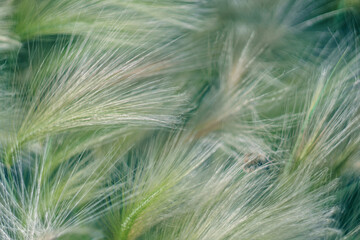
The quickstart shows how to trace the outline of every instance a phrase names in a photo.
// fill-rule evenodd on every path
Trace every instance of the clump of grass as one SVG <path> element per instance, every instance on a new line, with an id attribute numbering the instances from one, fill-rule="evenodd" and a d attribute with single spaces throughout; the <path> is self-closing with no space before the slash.
<path id="1" fill-rule="evenodd" d="M 0 235 L 2 239 L 55 239 L 69 232 L 76 231 L 78 226 L 95 220 L 106 208 L 105 200 L 121 185 L 117 184 L 107 187 L 105 184 L 106 176 L 111 170 L 114 163 L 111 156 L 107 156 L 103 159 L 96 159 L 91 154 L 85 153 L 70 159 L 54 167 L 52 165 L 52 154 L 54 146 L 51 142 L 51 139 L 47 139 L 43 152 L 37 155 L 31 154 L 22 154 L 19 160 L 9 170 L 3 163 L 1 166 L 0 176 L 1 186 L 0 194 L 1 196 L 0 207 L 3 214 L 0 220 L 1 224 L 1 230 Z"/>
<path id="2" fill-rule="evenodd" d="M 171 65 L 181 63 L 182 59 L 166 55 L 160 55 L 156 52 L 146 52 L 140 55 L 124 51 L 116 48 L 109 52 L 95 49 L 96 43 L 88 39 L 78 40 L 72 39 L 67 47 L 62 47 L 52 50 L 51 54 L 44 59 L 36 72 L 28 71 L 21 83 L 29 88 L 22 90 L 26 98 L 22 100 L 22 116 L 16 116 L 22 120 L 17 133 L 9 144 L 5 158 L 6 164 L 11 165 L 13 152 L 27 142 L 35 140 L 40 140 L 49 135 L 53 135 L 67 131 L 102 128 L 124 127 L 128 128 L 141 127 L 172 127 L 179 123 L 179 114 L 187 110 L 185 105 L 187 98 L 186 93 L 180 91 L 180 85 L 168 78 L 167 74 L 171 71 Z M 143 99 L 150 99 L 144 103 Z M 146 61 L 151 58 L 153 62 Z"/>
<path id="3" fill-rule="evenodd" d="M 106 223 L 109 227 L 108 235 L 112 239 L 134 239 L 161 220 L 172 215 L 171 211 L 186 199 L 186 190 L 192 186 L 186 186 L 185 181 L 194 174 L 209 161 L 212 154 L 217 150 L 218 146 L 217 142 L 208 140 L 195 142 L 189 134 L 175 134 L 165 135 L 159 134 L 145 141 L 137 148 L 133 150 L 120 162 L 116 176 L 124 185 L 117 194 L 124 199 L 119 209 L 115 208 L 107 218 Z M 132 197 L 127 199 L 129 193 Z"/>
<path id="4" fill-rule="evenodd" d="M 360 230 L 358 184 L 359 180 L 360 132 L 359 4 L 350 0 L 275 0 L 255 0 L 251 1 L 223 0 L 150 1 L 84 0 L 0 0 L 0 213 L 0 239 L 62 240 L 74 239 L 358 239 Z"/>

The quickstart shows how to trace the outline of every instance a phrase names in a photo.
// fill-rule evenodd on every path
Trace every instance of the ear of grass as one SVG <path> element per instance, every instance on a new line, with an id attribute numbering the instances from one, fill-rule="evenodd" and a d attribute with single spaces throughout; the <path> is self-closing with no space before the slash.
<path id="1" fill-rule="evenodd" d="M 217 63 L 220 71 L 216 74 L 217 81 L 213 83 L 203 100 L 194 118 L 191 123 L 198 137 L 205 136 L 210 133 L 223 130 L 228 126 L 235 124 L 244 131 L 257 127 L 250 125 L 254 122 L 259 124 L 258 128 L 262 128 L 262 122 L 261 112 L 277 100 L 281 95 L 280 87 L 285 87 L 279 80 L 272 76 L 271 69 L 264 64 L 259 60 L 259 56 L 264 52 L 265 47 L 264 43 L 254 42 L 255 34 L 243 36 L 240 30 L 235 28 L 224 31 L 224 37 L 225 43 L 223 47 L 222 53 Z M 265 131 L 265 124 L 263 127 Z"/>
<path id="2" fill-rule="evenodd" d="M 185 179 L 193 174 L 196 169 L 203 165 L 217 148 L 217 143 L 204 141 L 200 142 L 192 142 L 188 135 L 181 135 L 177 134 L 168 136 L 161 134 L 155 137 L 152 137 L 140 148 L 130 152 L 127 159 L 120 166 L 119 178 L 124 182 L 124 188 L 118 193 L 123 199 L 120 209 L 114 211 L 107 219 L 106 223 L 108 226 L 108 236 L 113 239 L 134 239 L 140 235 L 167 215 L 173 215 L 169 211 L 184 199 L 186 192 L 185 186 L 181 184 Z M 129 193 L 132 197 L 127 200 L 125 193 Z"/>
<path id="3" fill-rule="evenodd" d="M 211 77 L 216 78 L 210 85 L 194 120 L 195 129 L 200 137 L 216 131 L 221 132 L 228 126 L 229 130 L 234 122 L 239 126 L 241 124 L 250 129 L 255 126 L 248 126 L 243 123 L 256 122 L 257 129 L 261 128 L 268 131 L 275 131 L 270 127 L 271 120 L 264 116 L 275 118 L 271 123 L 276 125 L 282 115 L 286 114 L 287 107 L 292 105 L 287 102 L 294 96 L 290 96 L 295 81 L 292 72 L 299 72 L 294 65 L 301 67 L 306 64 L 299 63 L 298 58 L 309 58 L 309 52 L 313 53 L 314 40 L 307 38 L 306 28 L 298 27 L 299 23 L 316 17 L 306 9 L 317 9 L 319 15 L 326 14 L 336 8 L 336 4 L 327 4 L 325 0 L 314 3 L 310 1 L 261 1 L 241 2 L 228 1 L 220 2 L 209 2 L 207 6 L 212 10 L 208 17 L 214 24 L 207 29 L 212 34 L 217 34 L 217 40 L 211 43 L 212 48 L 208 50 L 216 59 Z M 313 22 L 308 27 L 318 24 Z M 263 122 L 268 124 L 261 126 Z M 313 31 L 311 37 L 314 38 Z M 319 39 L 323 34 L 319 34 Z M 196 126 L 198 121 L 200 126 Z"/>
<path id="4" fill-rule="evenodd" d="M 105 180 L 113 166 L 112 156 L 108 156 L 103 160 L 93 159 L 91 155 L 84 154 L 64 162 L 55 169 L 51 168 L 51 155 L 50 144 L 44 146 L 44 152 L 36 157 L 28 156 L 28 160 L 25 155 L 9 170 L 2 165 L 0 177 L 1 186 L 0 195 L 1 193 L 0 207 L 2 212 L 7 213 L 0 218 L 0 236 L 4 239 L 53 239 L 70 232 L 75 231 L 84 224 L 94 221 L 107 208 L 104 202 L 114 191 L 118 185 L 108 187 L 104 186 Z"/>
<path id="5" fill-rule="evenodd" d="M 148 233 L 144 239 L 235 239 L 243 238 L 266 239 L 314 239 L 339 236 L 341 232 L 332 227 L 332 211 L 331 204 L 333 200 L 329 194 L 334 188 L 333 182 L 317 190 L 313 190 L 313 182 L 317 179 L 311 177 L 311 169 L 295 173 L 287 179 L 278 178 L 276 173 L 264 167 L 250 173 L 245 173 L 242 169 L 242 160 L 238 159 L 237 161 L 228 161 L 221 165 L 217 164 L 214 168 L 203 169 L 204 173 L 203 177 L 190 180 L 201 181 L 199 188 L 195 188 L 189 201 L 182 207 L 183 212 L 175 216 L 172 220 L 168 220 Z"/>
<path id="6" fill-rule="evenodd" d="M 66 49 L 61 47 L 49 55 L 34 73 L 30 75 L 30 82 L 36 85 L 29 89 L 35 93 L 24 100 L 24 109 L 25 113 L 24 117 L 19 116 L 23 123 L 19 129 L 14 142 L 9 145 L 5 159 L 8 165 L 12 164 L 12 153 L 26 142 L 43 138 L 48 135 L 52 135 L 64 132 L 83 129 L 92 130 L 97 128 L 118 127 L 122 128 L 143 127 L 172 127 L 179 122 L 179 115 L 187 110 L 185 105 L 187 96 L 180 89 L 175 82 L 168 78 L 168 74 L 172 71 L 178 71 L 178 66 L 173 69 L 171 66 L 184 60 L 181 55 L 174 58 L 171 54 L 167 55 L 162 54 L 160 48 L 155 52 L 145 52 L 140 55 L 122 51 L 123 49 L 115 49 L 111 52 L 93 48 L 98 44 L 88 39 L 71 42 Z M 63 51 L 62 55 L 57 56 L 58 51 Z"/>
<path id="7" fill-rule="evenodd" d="M 357 55 L 349 60 L 342 58 L 333 64 L 331 59 L 324 67 L 320 67 L 321 74 L 316 82 L 312 98 L 307 107 L 306 114 L 302 123 L 293 152 L 291 160 L 294 167 L 304 164 L 312 164 L 314 162 L 320 166 L 325 166 L 339 173 L 342 167 L 346 165 L 346 161 L 354 154 L 359 151 L 357 147 L 360 140 L 358 135 L 359 129 L 359 105 L 355 103 L 360 100 L 359 89 L 359 72 L 355 66 L 359 63 Z M 347 54 L 343 52 L 343 57 Z"/>

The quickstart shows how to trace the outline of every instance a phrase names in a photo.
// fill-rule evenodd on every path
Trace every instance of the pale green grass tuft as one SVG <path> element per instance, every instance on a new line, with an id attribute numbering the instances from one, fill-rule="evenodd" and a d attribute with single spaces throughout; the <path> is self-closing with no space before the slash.
<path id="1" fill-rule="evenodd" d="M 34 0 L 0 0 L 0 240 L 114 240 L 141 239 L 209 240 L 245 239 L 282 240 L 294 239 L 353 240 L 360 239 L 360 196 L 359 192 L 360 156 L 360 7 L 355 0 Z"/>

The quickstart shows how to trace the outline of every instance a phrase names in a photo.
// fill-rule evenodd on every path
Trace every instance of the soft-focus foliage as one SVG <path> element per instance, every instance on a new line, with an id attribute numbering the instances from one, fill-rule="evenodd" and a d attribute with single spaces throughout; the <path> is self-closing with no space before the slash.
<path id="1" fill-rule="evenodd" d="M 360 2 L 352 0 L 101 0 L 0 0 L 0 239 L 10 240 L 145 239 L 213 239 L 217 240 L 228 239 L 341 239 L 360 239 L 360 31 Z"/>

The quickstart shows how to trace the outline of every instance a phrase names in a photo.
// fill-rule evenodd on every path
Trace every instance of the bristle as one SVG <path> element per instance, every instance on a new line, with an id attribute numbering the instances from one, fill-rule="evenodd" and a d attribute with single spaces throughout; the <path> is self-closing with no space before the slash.
<path id="1" fill-rule="evenodd" d="M 360 239 L 359 194 L 360 154 L 360 63 L 359 54 L 360 4 L 353 0 L 123 0 L 0 0 L 0 239 L 10 240 L 147 239 L 215 239 L 300 239 Z"/>

